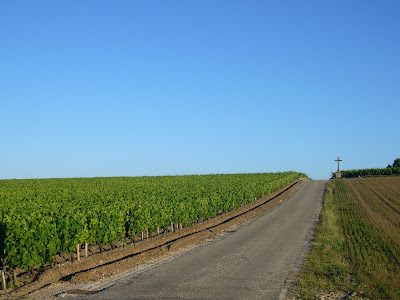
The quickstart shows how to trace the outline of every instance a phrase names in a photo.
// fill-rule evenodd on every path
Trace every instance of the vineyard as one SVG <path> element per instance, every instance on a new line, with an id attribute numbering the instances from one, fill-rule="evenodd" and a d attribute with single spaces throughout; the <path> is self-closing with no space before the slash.
<path id="1" fill-rule="evenodd" d="M 1 269 L 13 270 L 18 269 L 27 270 L 54 263 L 57 256 L 78 251 L 78 260 L 80 245 L 97 245 L 101 250 L 104 245 L 114 245 L 121 240 L 134 242 L 157 233 L 173 231 L 179 223 L 179 228 L 194 224 L 234 209 L 270 193 L 301 177 L 308 177 L 304 174 L 293 172 L 278 173 L 201 175 L 175 176 L 92 178 L 8 180 L 0 180 L 0 249 Z"/>

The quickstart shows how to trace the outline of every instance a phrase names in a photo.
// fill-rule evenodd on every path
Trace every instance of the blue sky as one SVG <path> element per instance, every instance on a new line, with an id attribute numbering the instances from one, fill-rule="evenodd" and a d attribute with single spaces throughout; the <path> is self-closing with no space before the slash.
<path id="1" fill-rule="evenodd" d="M 290 170 L 305 172 L 314 179 L 326 179 L 336 168 L 335 158 L 340 154 L 343 169 L 384 167 L 400 155 L 399 122 L 400 98 L 400 1 L 0 1 L 0 178 L 30 178 L 120 176 L 271 172 Z"/>

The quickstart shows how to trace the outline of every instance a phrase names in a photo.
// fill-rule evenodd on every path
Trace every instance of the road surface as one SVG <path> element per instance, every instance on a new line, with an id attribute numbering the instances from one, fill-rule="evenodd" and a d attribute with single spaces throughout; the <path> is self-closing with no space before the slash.
<path id="1" fill-rule="evenodd" d="M 116 284 L 96 294 L 83 296 L 87 299 L 277 299 L 285 297 L 285 292 L 296 269 L 304 258 L 310 243 L 310 237 L 319 215 L 326 181 L 308 181 L 288 199 L 278 206 L 252 221 L 235 229 L 212 242 L 151 268 L 147 271 Z"/>

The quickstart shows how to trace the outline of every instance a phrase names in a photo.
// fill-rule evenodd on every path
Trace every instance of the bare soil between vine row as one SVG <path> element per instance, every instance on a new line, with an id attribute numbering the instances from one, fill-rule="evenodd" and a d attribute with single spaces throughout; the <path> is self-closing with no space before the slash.
<path id="1" fill-rule="evenodd" d="M 96 253 L 86 258 L 82 256 L 80 262 L 76 261 L 72 263 L 70 261 L 46 267 L 32 275 L 32 283 L 15 290 L 10 289 L 0 292 L 0 297 L 28 297 L 34 293 L 44 289 L 55 283 L 66 283 L 72 286 L 68 290 L 72 290 L 74 285 L 91 282 L 114 275 L 120 272 L 128 270 L 164 257 L 176 254 L 187 248 L 197 245 L 214 238 L 220 234 L 249 221 L 261 215 L 279 204 L 294 193 L 304 182 L 307 179 L 300 179 L 293 182 L 269 195 L 259 199 L 238 209 L 220 215 L 216 217 L 183 229 L 174 231 L 167 234 L 161 234 L 151 239 L 140 242 L 128 244 L 127 246 L 107 250 L 100 253 Z"/>

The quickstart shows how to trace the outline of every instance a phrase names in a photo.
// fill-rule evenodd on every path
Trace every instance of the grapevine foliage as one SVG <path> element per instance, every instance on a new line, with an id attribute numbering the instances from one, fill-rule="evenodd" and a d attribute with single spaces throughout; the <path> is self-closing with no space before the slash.
<path id="1" fill-rule="evenodd" d="M 296 179 L 307 176 L 305 174 L 293 172 L 277 173 L 200 175 L 176 176 L 141 177 L 87 178 L 24 180 L 0 180 L 0 258 L 2 264 L 9 268 L 22 268 L 27 269 L 54 262 L 56 255 L 62 252 L 69 253 L 76 250 L 76 246 L 85 242 L 102 246 L 118 241 L 126 237 L 134 239 L 136 234 L 148 229 L 151 234 L 159 227 L 165 229 L 173 222 L 188 226 L 201 220 L 214 217 L 221 213 L 234 209 L 270 193 Z"/>

